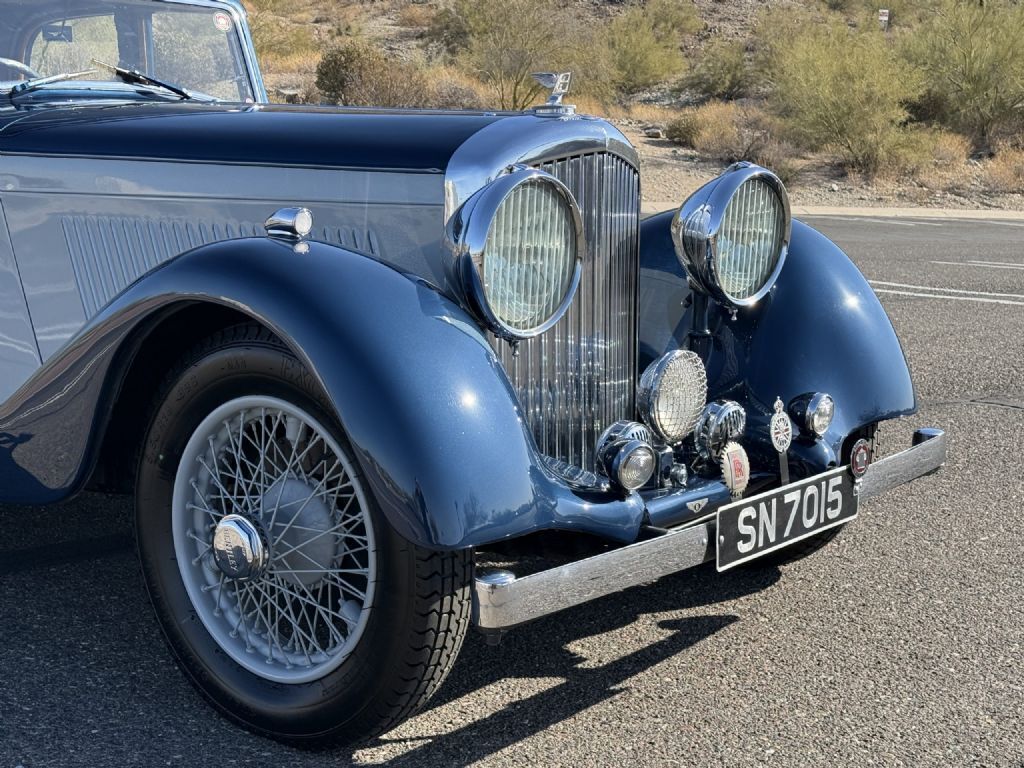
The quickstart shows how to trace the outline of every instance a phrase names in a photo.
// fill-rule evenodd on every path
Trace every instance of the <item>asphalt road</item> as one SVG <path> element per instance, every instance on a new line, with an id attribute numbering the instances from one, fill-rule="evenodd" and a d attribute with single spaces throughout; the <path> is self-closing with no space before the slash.
<path id="1" fill-rule="evenodd" d="M 903 340 L 921 397 L 921 413 L 899 429 L 907 437 L 914 425 L 934 424 L 950 430 L 951 460 L 944 472 L 862 505 L 861 517 L 826 551 L 785 569 L 717 575 L 708 567 L 579 607 L 515 632 L 497 649 L 472 635 L 449 681 L 424 713 L 378 741 L 354 750 L 306 754 L 248 735 L 217 717 L 192 690 L 168 656 L 144 594 L 130 542 L 126 504 L 94 494 L 53 510 L 0 509 L 0 766 L 328 766 L 382 764 L 401 766 L 532 765 L 1023 766 L 1024 760 L 1024 579 L 1022 572 L 1024 489 L 1020 456 L 1024 433 L 1024 223 L 820 218 L 813 222 L 847 249 L 875 285 Z"/>

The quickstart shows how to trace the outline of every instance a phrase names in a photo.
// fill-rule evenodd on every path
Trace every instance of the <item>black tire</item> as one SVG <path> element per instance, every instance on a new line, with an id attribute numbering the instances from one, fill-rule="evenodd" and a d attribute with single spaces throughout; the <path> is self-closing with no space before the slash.
<path id="1" fill-rule="evenodd" d="M 350 457 L 354 455 L 321 391 L 294 356 L 268 332 L 252 324 L 222 331 L 194 349 L 169 376 L 157 399 L 139 463 L 136 505 L 137 542 L 146 585 L 167 642 L 186 674 L 207 699 L 230 719 L 256 733 L 303 746 L 321 746 L 358 741 L 382 733 L 413 714 L 438 689 L 455 661 L 470 623 L 471 552 L 430 552 L 403 539 L 392 530 L 366 488 L 377 553 L 376 580 L 371 612 L 359 642 L 342 665 L 318 681 L 287 685 L 267 680 L 240 666 L 222 649 L 197 616 L 178 569 L 171 529 L 172 488 L 182 450 L 199 423 L 219 404 L 249 393 L 285 399 L 315 416 Z"/>

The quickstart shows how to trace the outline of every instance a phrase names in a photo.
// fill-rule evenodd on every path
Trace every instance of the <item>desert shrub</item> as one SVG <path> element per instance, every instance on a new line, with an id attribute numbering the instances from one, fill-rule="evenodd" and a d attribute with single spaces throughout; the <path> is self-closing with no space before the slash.
<path id="1" fill-rule="evenodd" d="M 666 138 L 675 143 L 688 148 L 694 148 L 701 125 L 697 110 L 690 108 L 682 111 L 679 116 L 668 122 L 665 129 Z"/>
<path id="2" fill-rule="evenodd" d="M 963 187 L 969 177 L 967 162 L 971 148 L 970 142 L 963 136 L 939 129 L 916 126 L 902 132 L 900 140 L 892 148 L 881 174 L 893 177 L 911 177 L 929 189 L 951 189 Z"/>
<path id="3" fill-rule="evenodd" d="M 1012 148 L 1008 146 L 997 151 L 993 158 L 985 163 L 983 177 L 986 187 L 993 192 L 1004 193 L 1024 193 L 1024 149 Z"/>
<path id="4" fill-rule="evenodd" d="M 426 37 L 446 52 L 461 68 L 477 77 L 492 90 L 495 103 L 502 108 L 518 110 L 536 103 L 543 90 L 532 78 L 532 73 L 540 71 L 567 71 L 573 69 L 577 23 L 570 10 L 562 7 L 553 0 L 504 0 L 500 3 L 487 4 L 472 0 L 452 0 L 437 12 Z"/>
<path id="5" fill-rule="evenodd" d="M 398 14 L 397 20 L 399 25 L 403 27 L 423 30 L 427 30 L 432 26 L 435 15 L 434 9 L 430 6 L 421 2 L 413 2 L 401 8 Z"/>
<path id="6" fill-rule="evenodd" d="M 422 69 L 414 64 L 386 58 L 378 49 L 359 39 L 353 39 L 344 42 L 326 53 L 317 68 L 316 87 L 324 99 L 335 103 L 353 106 L 416 107 L 426 106 L 430 99 L 430 83 Z"/>
<path id="7" fill-rule="evenodd" d="M 449 56 L 454 57 L 468 48 L 475 25 L 479 26 L 482 21 L 480 17 L 481 4 L 468 0 L 453 0 L 437 9 L 433 15 L 425 31 L 425 38 Z"/>
<path id="8" fill-rule="evenodd" d="M 1006 0 L 989 0 L 983 3 L 971 3 L 960 0 L 939 0 L 923 22 L 909 36 L 905 49 L 907 58 L 927 73 L 927 88 L 918 106 L 922 116 L 936 119 L 952 129 L 967 134 L 979 148 L 986 149 L 1003 134 L 1020 129 L 1024 118 L 1024 10 L 1024 5 Z"/>
<path id="9" fill-rule="evenodd" d="M 691 147 L 709 158 L 726 162 L 732 162 L 743 159 L 756 160 L 761 150 L 771 137 L 771 129 L 766 115 L 759 109 L 731 102 L 716 101 L 685 110 L 666 125 L 666 135 L 670 140 L 683 146 Z"/>
<path id="10" fill-rule="evenodd" d="M 704 97 L 722 99 L 734 99 L 746 94 L 752 82 L 752 74 L 746 60 L 746 45 L 739 41 L 729 41 L 719 39 L 707 47 L 685 81 L 686 86 Z"/>
<path id="11" fill-rule="evenodd" d="M 802 167 L 796 147 L 783 139 L 776 138 L 768 135 L 755 148 L 750 160 L 772 171 L 786 184 L 790 184 L 798 175 Z"/>
<path id="12" fill-rule="evenodd" d="M 695 7 L 690 3 L 677 0 L 650 0 L 645 4 L 632 4 L 608 23 L 602 36 L 615 86 L 622 93 L 633 93 L 677 76 L 683 71 L 685 64 L 680 51 L 682 37 L 700 30 L 701 23 Z"/>
<path id="13" fill-rule="evenodd" d="M 488 101 L 482 84 L 463 74 L 448 68 L 438 68 L 430 72 L 429 77 L 432 83 L 431 92 L 429 98 L 429 106 L 438 109 L 460 109 L 479 110 L 488 107 Z"/>
<path id="14" fill-rule="evenodd" d="M 710 102 L 697 110 L 700 127 L 694 142 L 694 148 L 703 155 L 725 162 L 734 162 L 740 160 L 755 158 L 767 139 L 768 134 L 763 118 L 763 114 L 758 109 L 729 102 Z"/>
<path id="15" fill-rule="evenodd" d="M 769 104 L 785 123 L 789 135 L 802 146 L 810 148 L 837 151 L 846 167 L 873 174 L 881 167 L 890 151 L 900 142 L 908 115 L 906 104 L 923 91 L 919 72 L 898 56 L 884 34 L 871 27 L 853 31 L 842 23 L 802 28 L 789 43 L 783 55 L 776 56 L 770 69 L 771 85 Z"/>
<path id="16" fill-rule="evenodd" d="M 282 17 L 290 16 L 288 0 L 247 0 L 246 4 L 253 41 L 263 67 L 267 72 L 286 71 L 297 61 L 308 60 L 311 54 L 315 54 L 317 45 L 314 36 L 307 26 L 283 22 Z"/>

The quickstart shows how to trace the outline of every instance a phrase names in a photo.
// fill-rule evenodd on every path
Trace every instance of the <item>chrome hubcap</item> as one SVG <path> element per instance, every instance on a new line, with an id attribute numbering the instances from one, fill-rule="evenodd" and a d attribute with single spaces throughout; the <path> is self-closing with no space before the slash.
<path id="1" fill-rule="evenodd" d="M 361 638 L 372 608 L 376 578 L 376 550 L 366 496 L 354 465 L 327 430 L 309 414 L 287 402 L 270 397 L 251 397 L 226 403 L 201 422 L 184 450 L 176 477 L 172 510 L 174 545 L 181 577 L 197 615 L 216 642 L 234 661 L 260 677 L 280 683 L 299 684 L 321 679 L 344 663 Z"/>
<path id="2" fill-rule="evenodd" d="M 267 548 L 259 531 L 255 525 L 246 519 L 237 515 L 227 515 L 220 520 L 214 531 L 212 547 L 215 564 L 228 579 L 243 581 L 258 579 L 263 576 L 269 558 Z"/>

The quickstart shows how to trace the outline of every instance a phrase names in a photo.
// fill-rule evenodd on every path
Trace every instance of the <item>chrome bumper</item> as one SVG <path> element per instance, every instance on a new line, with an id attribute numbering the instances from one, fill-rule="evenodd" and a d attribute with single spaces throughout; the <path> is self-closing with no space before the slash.
<path id="1" fill-rule="evenodd" d="M 485 573 L 475 578 L 473 619 L 478 628 L 489 633 L 497 633 L 552 613 L 648 582 L 672 573 L 698 566 L 716 557 L 714 547 L 716 523 L 713 517 L 705 521 L 672 531 L 657 537 L 518 579 L 506 572 Z M 862 499 L 870 498 L 939 469 L 946 461 L 947 439 L 945 432 L 938 429 L 922 429 L 915 432 L 911 448 L 872 464 L 860 482 L 858 495 Z"/>

